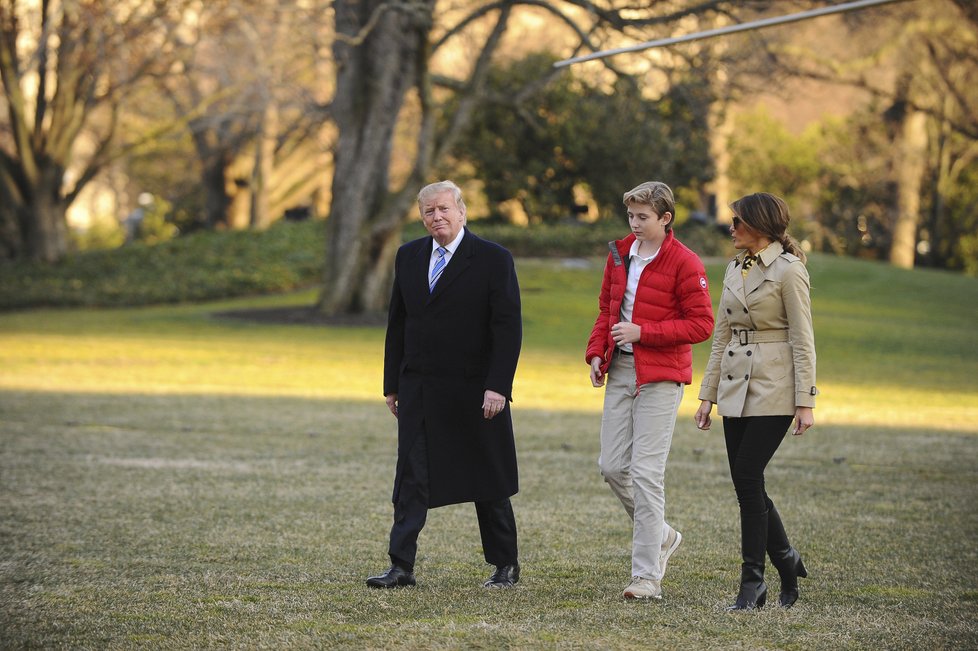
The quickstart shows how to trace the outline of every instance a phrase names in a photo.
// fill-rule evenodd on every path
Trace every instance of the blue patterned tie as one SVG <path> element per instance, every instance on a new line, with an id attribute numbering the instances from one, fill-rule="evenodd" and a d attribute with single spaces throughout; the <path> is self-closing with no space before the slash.
<path id="1" fill-rule="evenodd" d="M 446 265 L 446 261 L 445 257 L 448 251 L 443 247 L 438 247 L 436 250 L 439 256 L 432 270 L 429 285 L 429 292 L 432 292 Z"/>

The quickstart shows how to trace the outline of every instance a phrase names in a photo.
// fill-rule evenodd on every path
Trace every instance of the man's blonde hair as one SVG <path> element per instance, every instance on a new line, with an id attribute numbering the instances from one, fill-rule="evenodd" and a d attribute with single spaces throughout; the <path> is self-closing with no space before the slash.
<path id="1" fill-rule="evenodd" d="M 420 190 L 417 197 L 419 212 L 421 211 L 423 202 L 432 196 L 447 191 L 451 192 L 455 201 L 456 205 L 461 212 L 463 217 L 463 225 L 466 221 L 467 213 L 461 190 L 453 181 L 448 180 L 444 180 L 427 185 Z"/>

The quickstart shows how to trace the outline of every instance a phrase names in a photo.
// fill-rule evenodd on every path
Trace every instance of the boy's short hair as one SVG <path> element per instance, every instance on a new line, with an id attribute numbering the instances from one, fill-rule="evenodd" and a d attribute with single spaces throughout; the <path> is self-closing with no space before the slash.
<path id="1" fill-rule="evenodd" d="M 626 207 L 631 203 L 639 203 L 651 206 L 660 217 L 668 211 L 672 217 L 664 230 L 670 231 L 675 220 L 675 202 L 672 190 L 667 184 L 656 181 L 650 181 L 641 184 L 623 194 L 623 203 Z"/>

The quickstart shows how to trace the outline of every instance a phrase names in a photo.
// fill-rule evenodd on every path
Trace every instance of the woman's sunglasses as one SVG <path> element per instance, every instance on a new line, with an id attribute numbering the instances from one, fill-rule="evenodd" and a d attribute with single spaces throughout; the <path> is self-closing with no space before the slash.
<path id="1" fill-rule="evenodd" d="M 734 229 L 736 229 L 740 228 L 740 226 L 744 224 L 744 221 L 738 216 L 734 216 L 732 220 L 732 224 Z"/>

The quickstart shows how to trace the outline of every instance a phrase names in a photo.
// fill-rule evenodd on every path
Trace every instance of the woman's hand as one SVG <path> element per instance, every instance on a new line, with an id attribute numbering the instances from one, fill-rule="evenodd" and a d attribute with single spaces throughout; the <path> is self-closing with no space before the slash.
<path id="1" fill-rule="evenodd" d="M 627 343 L 636 343 L 640 341 L 641 333 L 641 327 L 631 322 L 617 322 L 611 329 L 611 336 L 618 346 Z"/>
<path id="2" fill-rule="evenodd" d="M 700 406 L 694 415 L 694 420 L 697 427 L 702 430 L 709 430 L 712 423 L 711 414 L 713 403 L 708 400 L 702 400 Z"/>
<path id="3" fill-rule="evenodd" d="M 799 436 L 803 434 L 814 425 L 814 420 L 813 409 L 809 407 L 796 407 L 795 414 L 795 427 L 792 435 Z"/>
<path id="4" fill-rule="evenodd" d="M 600 387 L 604 385 L 605 377 L 600 368 L 602 361 L 600 357 L 596 356 L 591 358 L 590 365 L 590 378 L 593 387 Z"/>

